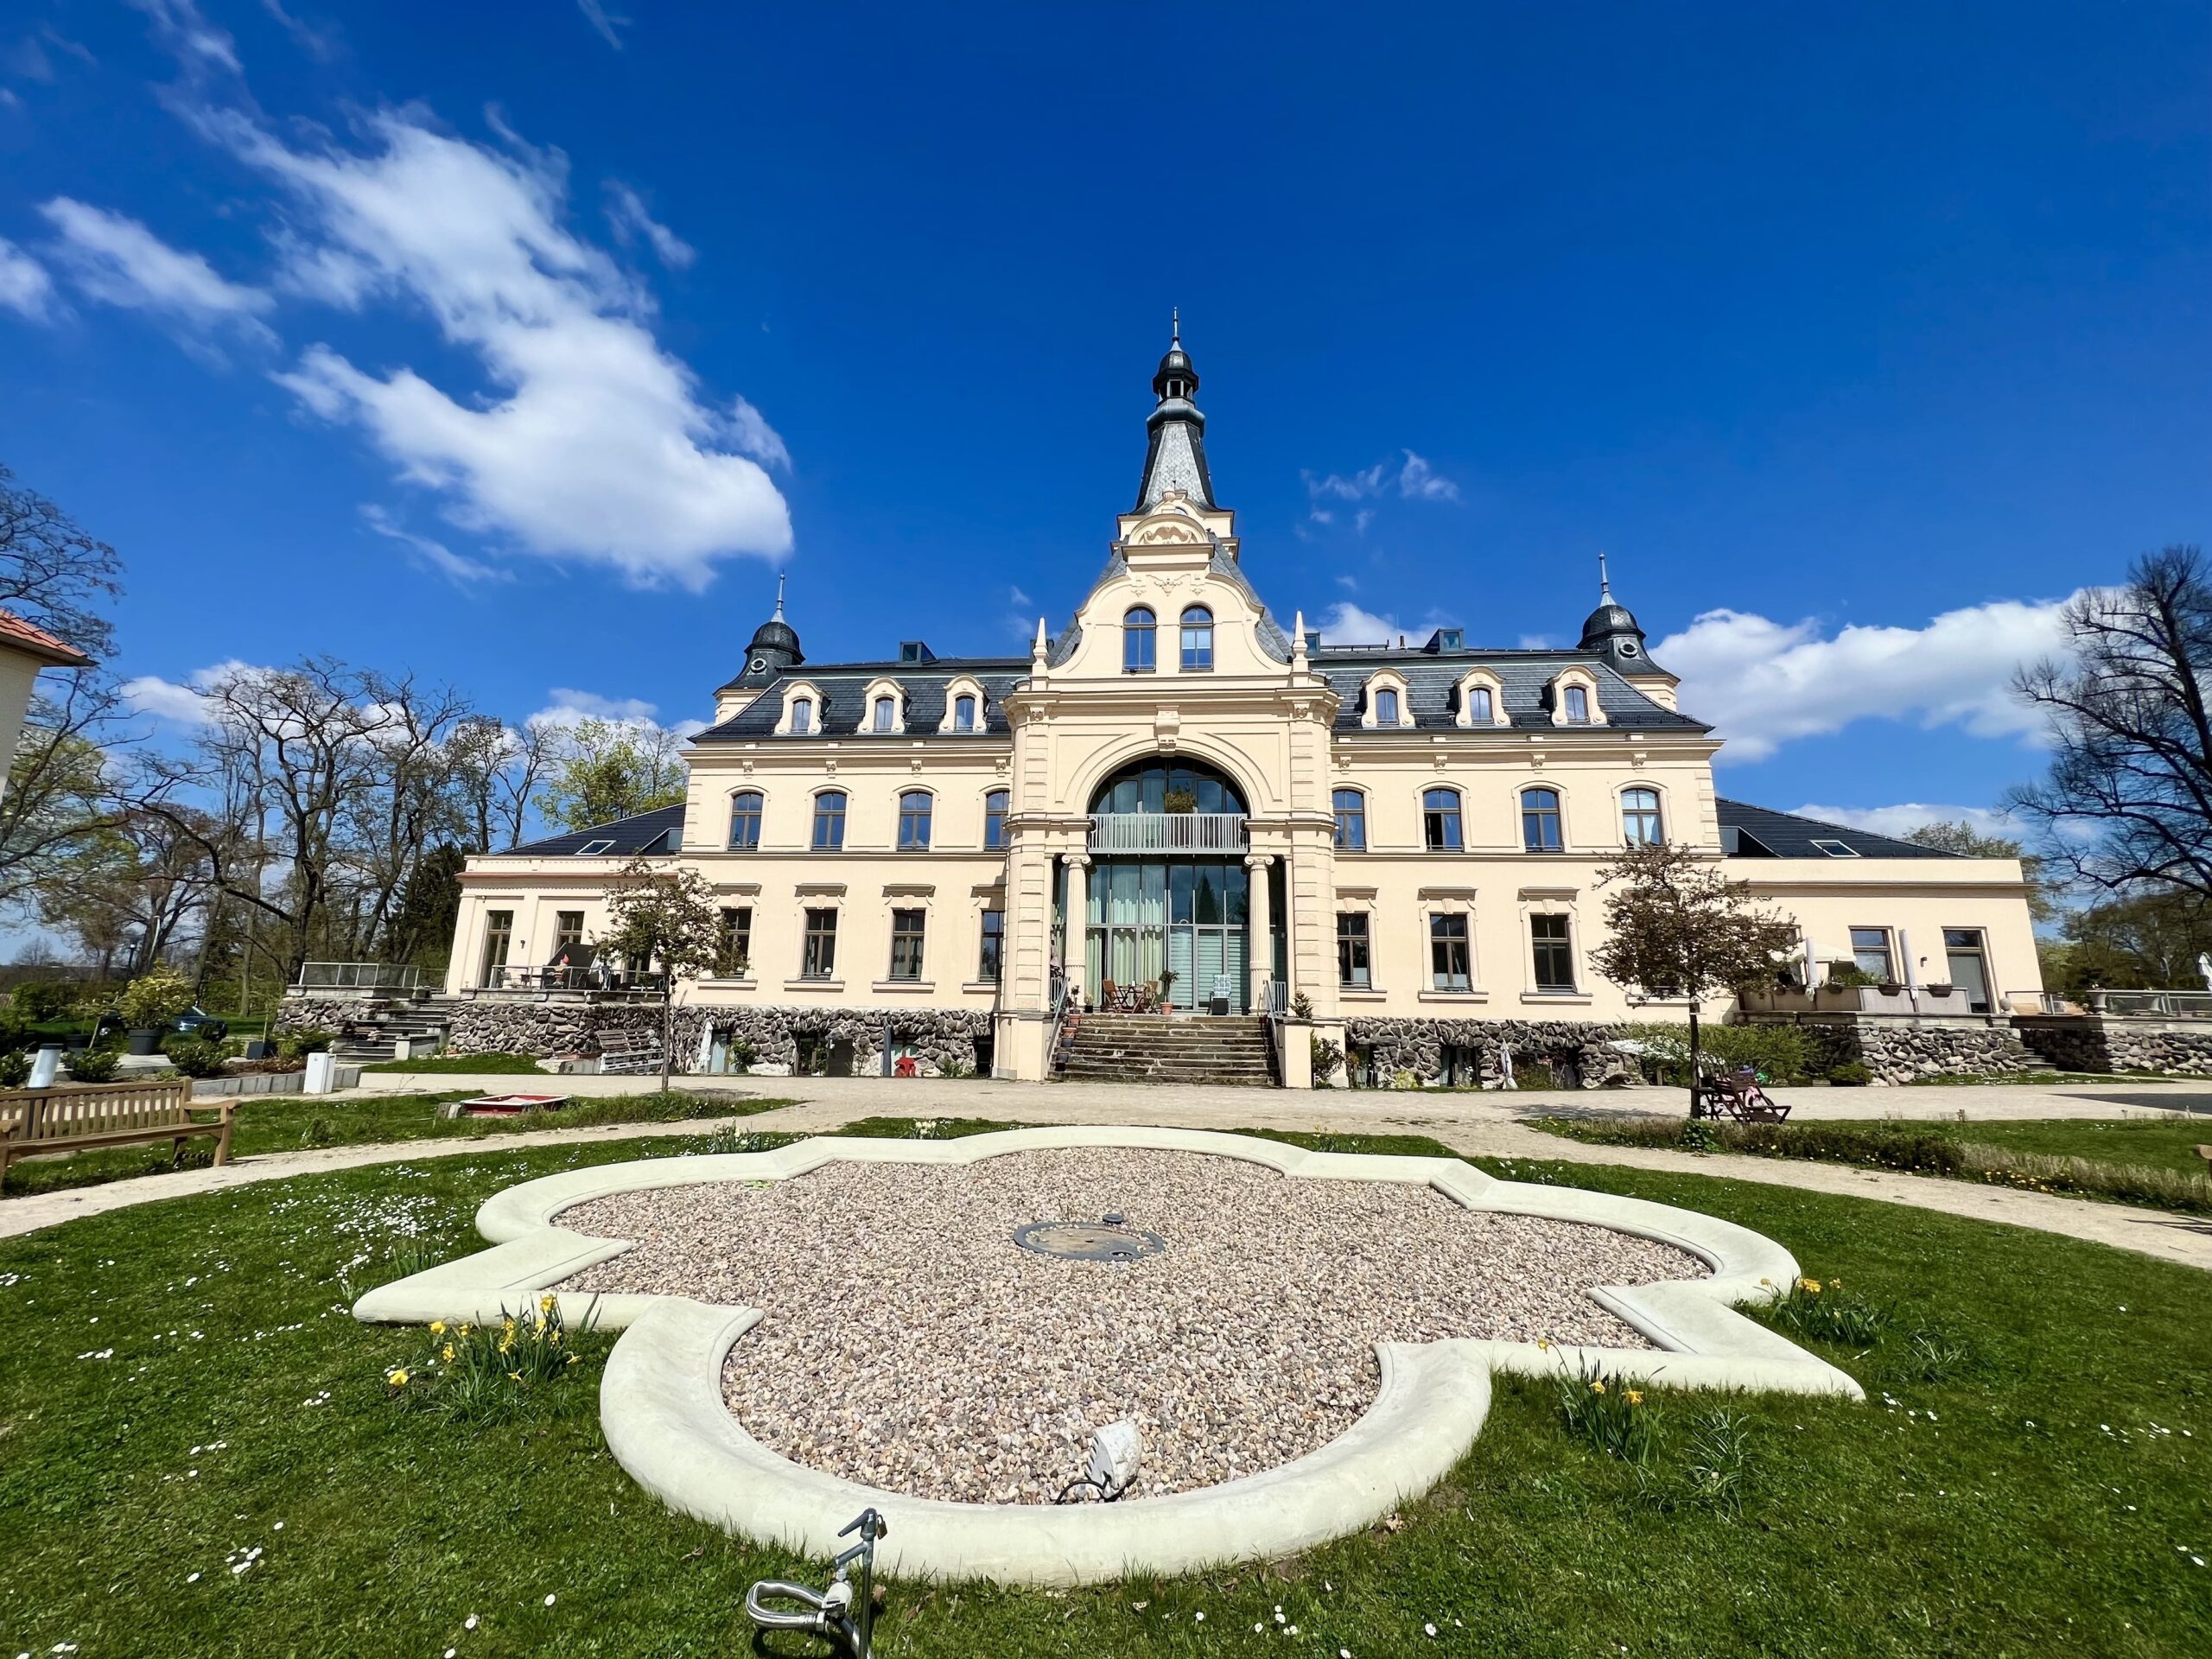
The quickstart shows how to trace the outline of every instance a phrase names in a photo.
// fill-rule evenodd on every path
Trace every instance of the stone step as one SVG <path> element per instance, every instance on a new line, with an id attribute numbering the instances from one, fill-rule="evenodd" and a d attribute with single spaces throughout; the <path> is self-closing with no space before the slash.
<path id="1" fill-rule="evenodd" d="M 1088 1069 L 1071 1064 L 1061 1071 L 1058 1080 L 1073 1082 L 1090 1081 L 1179 1086 L 1217 1086 L 1271 1088 L 1274 1085 L 1272 1074 L 1263 1070 L 1257 1071 L 1179 1073 L 1156 1073 L 1124 1067 Z"/>

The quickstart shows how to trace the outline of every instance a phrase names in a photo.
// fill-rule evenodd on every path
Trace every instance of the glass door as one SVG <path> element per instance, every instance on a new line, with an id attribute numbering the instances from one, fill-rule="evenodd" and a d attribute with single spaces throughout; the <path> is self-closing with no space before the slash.
<path id="1" fill-rule="evenodd" d="M 1993 1004 L 1989 981 L 1983 934 L 1981 929 L 1943 929 L 1948 976 L 1953 986 L 1966 995 L 1969 1013 L 1991 1013 Z"/>

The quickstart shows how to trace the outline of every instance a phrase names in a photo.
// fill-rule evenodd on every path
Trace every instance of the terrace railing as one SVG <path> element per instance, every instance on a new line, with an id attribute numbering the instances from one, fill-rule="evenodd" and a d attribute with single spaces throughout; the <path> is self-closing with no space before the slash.
<path id="1" fill-rule="evenodd" d="M 414 965 L 373 963 L 309 963 L 302 964 L 296 988 L 303 991 L 324 990 L 353 992 L 412 992 L 419 987 L 422 969 Z"/>
<path id="2" fill-rule="evenodd" d="M 2149 1016 L 2171 1018 L 2212 1018 L 2212 990 L 2113 990 L 2089 989 L 2082 997 L 2093 1013 L 2113 1016 Z"/>
<path id="3" fill-rule="evenodd" d="M 493 969 L 482 988 L 489 990 L 538 993 L 586 993 L 622 995 L 660 995 L 667 976 L 658 972 L 631 973 L 597 966 L 535 966 L 508 964 Z"/>
<path id="4" fill-rule="evenodd" d="M 1247 847 L 1245 815 L 1238 813 L 1099 813 L 1091 815 L 1089 849 L 1091 853 L 1113 854 L 1167 852 L 1215 853 L 1243 852 Z"/>

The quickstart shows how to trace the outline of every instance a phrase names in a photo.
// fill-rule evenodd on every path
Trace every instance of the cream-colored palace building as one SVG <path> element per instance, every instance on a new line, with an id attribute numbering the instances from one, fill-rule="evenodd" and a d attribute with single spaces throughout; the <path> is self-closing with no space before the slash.
<path id="1" fill-rule="evenodd" d="M 2015 861 L 1967 858 L 1719 798 L 1712 729 L 1677 705 L 1677 679 L 1646 655 L 1643 631 L 1606 588 L 1573 649 L 1485 649 L 1446 627 L 1420 644 L 1328 645 L 1269 613 L 1243 563 L 1233 514 L 1215 501 L 1192 365 L 1178 340 L 1158 366 L 1141 489 L 1116 524 L 1104 569 L 1068 624 L 1021 658 L 940 658 L 915 641 L 880 662 L 814 664 L 779 605 L 690 747 L 685 804 L 469 861 L 448 992 L 530 984 L 543 964 L 575 961 L 605 919 L 606 880 L 639 852 L 695 868 L 721 894 L 729 938 L 724 972 L 681 987 L 707 1058 L 719 1014 L 747 1031 L 843 1011 L 893 1033 L 930 1014 L 967 1014 L 977 1061 L 1003 1077 L 1048 1076 L 1058 985 L 1093 1009 L 1142 989 L 1192 1016 L 1306 997 L 1319 1030 L 1361 1047 L 1373 1033 L 1432 1021 L 1446 1045 L 1574 1023 L 1682 1016 L 1682 1010 L 1635 1007 L 1590 966 L 1603 908 L 1597 873 L 1624 843 L 1665 839 L 1705 849 L 1798 920 L 1810 962 L 1853 961 L 1879 980 L 1956 987 L 1948 1006 L 1994 1020 L 2040 983 L 2021 869 Z"/>

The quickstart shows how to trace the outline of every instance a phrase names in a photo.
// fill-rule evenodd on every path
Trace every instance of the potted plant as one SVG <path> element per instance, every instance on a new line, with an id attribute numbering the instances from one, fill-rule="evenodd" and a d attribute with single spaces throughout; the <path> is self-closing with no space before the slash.
<path id="1" fill-rule="evenodd" d="M 176 1018 L 193 1007 L 193 989 L 188 982 L 164 963 L 127 985 L 118 1000 L 118 1012 L 128 1032 L 127 1052 L 132 1056 L 149 1056 L 157 1053 L 161 1039 Z"/>
<path id="2" fill-rule="evenodd" d="M 1198 798 L 1195 791 L 1187 788 L 1169 788 L 1163 796 L 1163 809 L 1166 813 L 1175 815 L 1188 815 L 1195 812 L 1198 805 Z"/>

